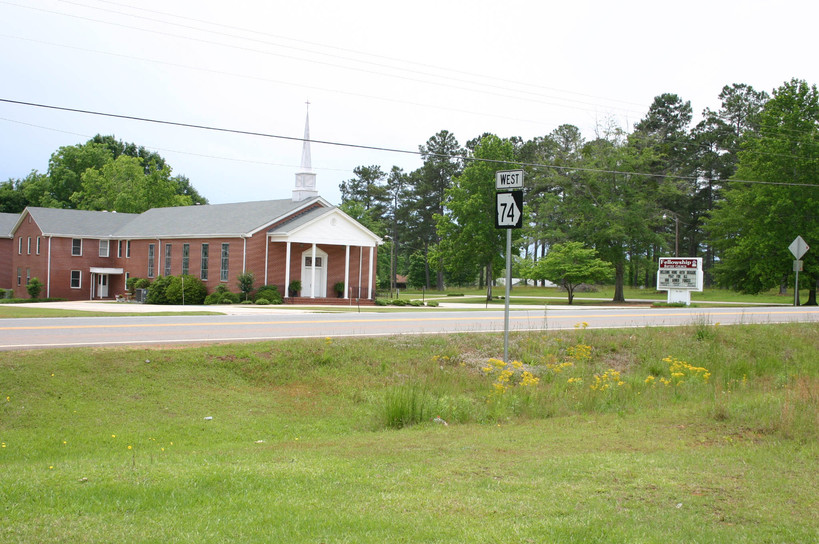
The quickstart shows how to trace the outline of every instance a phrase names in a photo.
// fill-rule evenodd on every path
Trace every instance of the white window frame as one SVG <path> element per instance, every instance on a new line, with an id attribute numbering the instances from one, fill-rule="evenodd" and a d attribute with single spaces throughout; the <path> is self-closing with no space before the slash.
<path id="1" fill-rule="evenodd" d="M 31 236 L 28 236 L 27 239 L 27 254 L 30 255 L 31 253 L 31 240 L 32 242 Z"/>
<path id="2" fill-rule="evenodd" d="M 109 257 L 110 253 L 110 240 L 105 239 L 101 239 L 99 242 L 99 258 L 105 258 Z"/>
<path id="3" fill-rule="evenodd" d="M 83 244 L 83 240 L 80 238 L 73 238 L 72 241 L 72 246 L 71 255 L 74 256 L 82 256 Z M 79 241 L 79 253 L 75 252 L 75 241 Z"/>
<path id="4" fill-rule="evenodd" d="M 37 236 L 36 241 L 36 254 L 39 255 L 41 251 L 41 237 L 39 236 Z"/>
<path id="5" fill-rule="evenodd" d="M 70 289 L 82 289 L 82 270 L 70 270 Z M 77 275 L 77 286 L 74 285 L 74 276 L 75 272 Z"/>

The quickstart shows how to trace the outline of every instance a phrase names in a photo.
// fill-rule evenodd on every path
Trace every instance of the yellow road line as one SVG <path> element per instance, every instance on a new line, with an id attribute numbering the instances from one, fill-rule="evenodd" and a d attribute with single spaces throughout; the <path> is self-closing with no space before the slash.
<path id="1" fill-rule="evenodd" d="M 146 323 L 97 324 L 79 325 L 64 324 L 60 325 L 39 325 L 4 327 L 0 326 L 0 331 L 31 330 L 69 330 L 135 328 L 221 326 L 295 325 L 306 324 L 357 324 L 394 322 L 437 322 L 460 321 L 485 321 L 502 319 L 498 316 L 462 316 L 436 317 L 431 316 L 417 317 L 385 318 L 314 320 L 280 320 L 258 321 L 171 323 L 164 322 Z M 567 315 L 510 315 L 510 320 L 530 320 L 534 319 L 561 320 L 574 319 L 583 321 L 596 318 L 639 318 L 646 317 L 681 318 L 741 315 L 763 315 L 791 313 L 791 310 L 739 311 L 712 311 L 706 314 L 697 311 L 668 313 L 651 312 L 641 313 L 606 313 L 596 314 L 586 313 Z M 806 314 L 819 313 L 818 309 L 802 312 Z"/>

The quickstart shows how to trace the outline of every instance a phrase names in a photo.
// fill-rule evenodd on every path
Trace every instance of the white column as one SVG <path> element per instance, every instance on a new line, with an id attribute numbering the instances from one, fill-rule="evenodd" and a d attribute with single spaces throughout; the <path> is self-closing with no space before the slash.
<path id="1" fill-rule="evenodd" d="M 270 241 L 267 235 L 265 235 L 265 260 L 264 281 L 264 285 L 268 285 L 268 273 L 269 251 L 269 247 Z"/>
<path id="2" fill-rule="evenodd" d="M 47 270 L 46 294 L 46 298 L 51 298 L 50 291 L 51 269 L 51 242 L 52 238 L 50 235 L 48 238 L 48 247 Z"/>
<path id="3" fill-rule="evenodd" d="M 285 292 L 285 297 L 289 297 L 290 295 L 288 290 L 290 282 L 290 273 L 291 251 L 291 242 L 287 240 L 286 245 L 286 253 L 285 276 L 285 284 L 284 288 Z"/>
<path id="4" fill-rule="evenodd" d="M 356 299 L 360 299 L 361 286 L 362 280 L 363 256 L 363 249 L 360 245 L 358 248 L 359 256 L 359 271 L 358 275 L 357 294 Z"/>
<path id="5" fill-rule="evenodd" d="M 246 256 L 247 242 L 247 238 L 243 236 L 242 235 L 243 241 L 243 255 L 242 272 L 243 274 L 247 272 L 246 269 Z"/>
<path id="6" fill-rule="evenodd" d="M 344 298 L 349 300 L 349 277 L 350 255 L 350 246 L 346 244 L 345 249 L 345 270 L 344 287 L 345 291 Z"/>
<path id="7" fill-rule="evenodd" d="M 369 252 L 369 259 L 370 263 L 368 277 L 368 299 L 373 299 L 372 293 L 373 281 L 374 265 L 373 260 L 374 252 L 374 248 L 375 247 L 371 246 Z"/>
<path id="8" fill-rule="evenodd" d="M 316 243 L 312 243 L 312 255 L 311 278 L 311 291 L 310 298 L 315 298 L 315 288 L 316 284 L 315 279 L 316 247 Z"/>

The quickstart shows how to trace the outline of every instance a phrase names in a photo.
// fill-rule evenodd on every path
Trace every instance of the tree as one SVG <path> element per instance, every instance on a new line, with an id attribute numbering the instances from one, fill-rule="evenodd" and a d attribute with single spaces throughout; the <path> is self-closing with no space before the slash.
<path id="1" fill-rule="evenodd" d="M 425 259 L 426 288 L 430 288 L 430 252 L 441 240 L 435 217 L 443 215 L 447 189 L 451 186 L 453 178 L 458 175 L 461 169 L 461 160 L 465 154 L 454 135 L 445 129 L 430 138 L 425 145 L 419 146 L 424 162 L 418 176 L 414 178 L 415 184 L 413 195 L 415 202 L 415 221 L 417 226 L 414 235 L 421 245 Z M 436 288 L 440 290 L 444 289 L 444 264 L 438 259 L 435 264 L 436 280 Z"/>
<path id="2" fill-rule="evenodd" d="M 539 261 L 535 267 L 535 274 L 538 279 L 546 279 L 564 287 L 567 291 L 569 304 L 572 304 L 576 287 L 583 283 L 593 283 L 605 281 L 610 278 L 613 271 L 612 265 L 598 258 L 594 249 L 585 248 L 581 242 L 568 242 L 564 244 L 556 244 L 551 248 L 545 258 Z"/>
<path id="3" fill-rule="evenodd" d="M 250 294 L 253 290 L 254 284 L 254 276 L 252 272 L 244 272 L 239 274 L 237 278 L 237 282 L 240 292 L 244 294 L 244 299 L 247 301 L 249 298 Z"/>
<path id="4" fill-rule="evenodd" d="M 712 213 L 708 224 L 714 244 L 721 252 L 721 260 L 714 269 L 720 284 L 751 293 L 757 293 L 775 286 L 791 275 L 793 258 L 787 248 L 799 234 L 810 244 L 819 246 L 819 97 L 816 86 L 794 79 L 779 87 L 765 104 L 758 117 L 758 132 L 750 135 L 743 141 L 733 182 L 725 189 L 725 198 Z M 819 279 L 819 254 L 810 250 L 804 257 L 804 271 L 801 276 L 811 285 L 809 304 L 816 304 L 816 290 Z"/>
<path id="5" fill-rule="evenodd" d="M 26 286 L 26 289 L 29 295 L 33 299 L 38 299 L 43 287 L 43 283 L 36 277 L 35 277 L 30 279 L 30 280 Z"/>
<path id="6" fill-rule="evenodd" d="M 726 181 L 735 174 L 738 160 L 738 153 L 743 140 L 758 131 L 758 116 L 764 104 L 769 98 L 768 93 L 755 91 L 752 87 L 742 84 L 724 85 L 719 97 L 723 104 L 717 112 L 707 109 L 703 112 L 703 119 L 694 129 L 696 175 L 698 180 L 696 193 L 692 202 L 692 219 L 698 224 L 713 211 L 717 203 L 723 199 L 722 190 Z M 709 287 L 712 283 L 712 270 L 717 257 L 713 246 L 706 234 L 706 246 L 704 252 L 705 285 Z"/>
<path id="7" fill-rule="evenodd" d="M 152 169 L 146 175 L 141 159 L 125 155 L 121 155 L 116 159 L 105 164 L 100 168 L 89 168 L 82 175 L 82 185 L 70 198 L 77 208 L 89 210 L 106 210 L 127 213 L 140 213 L 152 208 L 191 205 L 191 197 L 177 194 L 177 185 L 170 175 L 170 168 L 166 166 L 161 170 Z"/>
<path id="8" fill-rule="evenodd" d="M 495 213 L 495 172 L 500 169 L 497 161 L 505 162 L 503 169 L 514 168 L 514 148 L 510 140 L 503 140 L 491 134 L 483 138 L 475 148 L 473 158 L 461 174 L 453 179 L 452 187 L 446 190 L 445 212 L 435 216 L 437 227 L 441 235 L 441 259 L 453 266 L 460 268 L 468 264 L 485 269 L 487 277 L 487 300 L 491 300 L 493 269 L 503 265 L 506 243 L 506 233 L 504 229 L 497 229 L 493 220 Z M 513 232 L 513 238 L 519 238 L 520 234 L 516 228 Z"/>
<path id="9" fill-rule="evenodd" d="M 10 180 L 0 184 L 0 212 L 19 213 L 27 206 L 141 212 L 153 207 L 181 206 L 196 204 L 207 204 L 207 200 L 198 193 L 185 176 L 171 176 L 172 169 L 161 156 L 142 147 L 116 140 L 113 136 L 96 136 L 86 143 L 61 147 L 51 155 L 47 174 L 40 174 L 34 171 L 22 180 Z"/>

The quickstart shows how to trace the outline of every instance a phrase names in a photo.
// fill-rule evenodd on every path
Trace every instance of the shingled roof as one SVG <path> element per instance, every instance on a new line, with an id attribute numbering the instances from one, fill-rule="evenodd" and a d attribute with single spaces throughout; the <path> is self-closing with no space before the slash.
<path id="1" fill-rule="evenodd" d="M 94 211 L 48 208 L 30 207 L 25 209 L 38 225 L 44 236 L 87 237 L 101 238 L 114 236 L 118 230 L 138 216 L 134 214 Z M 22 220 L 26 213 L 19 215 L 18 223 Z"/>
<path id="2" fill-rule="evenodd" d="M 287 199 L 212 205 L 160 208 L 154 208 L 140 214 L 30 207 L 26 210 L 38 225 L 45 236 L 133 239 L 163 237 L 233 237 L 252 234 L 270 226 L 292 214 L 299 220 L 305 215 L 315 217 L 315 209 L 301 215 L 299 210 L 308 210 L 318 204 L 318 210 L 336 209 L 320 198 L 298 202 Z M 0 237 L 9 237 L 23 219 L 24 214 L 0 214 Z"/>
<path id="3" fill-rule="evenodd" d="M 290 199 L 225 204 L 152 209 L 140 214 L 116 232 L 116 236 L 122 238 L 171 237 L 189 237 L 206 236 L 215 237 L 251 234 L 281 218 L 302 208 L 308 207 L 321 199 L 299 202 L 294 202 Z"/>
<path id="4" fill-rule="evenodd" d="M 13 230 L 20 218 L 20 214 L 0 213 L 0 238 L 11 238 Z"/>

